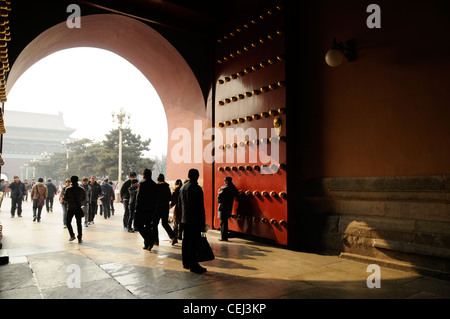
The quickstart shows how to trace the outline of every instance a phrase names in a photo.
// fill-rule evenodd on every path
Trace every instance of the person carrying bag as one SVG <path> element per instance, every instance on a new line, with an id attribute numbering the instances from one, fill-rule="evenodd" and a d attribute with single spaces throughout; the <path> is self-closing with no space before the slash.
<path id="1" fill-rule="evenodd" d="M 215 256 L 209 243 L 206 236 L 206 231 L 201 233 L 201 236 L 199 244 L 198 254 L 197 261 L 200 262 L 210 261 L 215 259 Z"/>

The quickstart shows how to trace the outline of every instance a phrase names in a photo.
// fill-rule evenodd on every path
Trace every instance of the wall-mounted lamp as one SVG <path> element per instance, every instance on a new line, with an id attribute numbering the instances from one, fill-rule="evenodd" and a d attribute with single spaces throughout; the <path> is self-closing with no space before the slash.
<path id="1" fill-rule="evenodd" d="M 342 64 L 345 58 L 348 62 L 352 62 L 356 60 L 356 45 L 354 40 L 349 40 L 344 43 L 340 42 L 339 44 L 334 37 L 331 49 L 327 51 L 325 58 L 327 64 L 332 67 L 336 67 Z"/>

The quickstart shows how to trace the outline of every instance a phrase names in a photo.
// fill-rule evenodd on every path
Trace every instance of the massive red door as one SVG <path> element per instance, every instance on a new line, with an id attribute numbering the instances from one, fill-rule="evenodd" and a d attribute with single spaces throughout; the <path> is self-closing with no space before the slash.
<path id="1" fill-rule="evenodd" d="M 215 197 L 219 188 L 224 185 L 224 177 L 231 176 L 240 193 L 234 205 L 232 217 L 229 224 L 231 230 L 274 240 L 278 243 L 286 245 L 288 227 L 287 208 L 286 161 L 286 104 L 284 14 L 282 5 L 273 5 L 266 8 L 256 8 L 252 14 L 247 17 L 229 24 L 222 29 L 216 43 L 216 59 L 215 63 L 216 89 L 214 104 L 215 147 L 214 186 Z M 219 229 L 219 220 L 217 216 L 217 202 L 214 206 L 214 227 Z"/>

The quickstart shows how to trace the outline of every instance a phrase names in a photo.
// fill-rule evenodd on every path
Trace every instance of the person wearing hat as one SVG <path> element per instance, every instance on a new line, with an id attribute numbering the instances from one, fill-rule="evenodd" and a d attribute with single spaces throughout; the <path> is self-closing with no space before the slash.
<path id="1" fill-rule="evenodd" d="M 224 179 L 225 185 L 220 188 L 218 192 L 217 202 L 219 203 L 218 212 L 218 216 L 220 220 L 221 241 L 228 241 L 228 219 L 231 215 L 234 199 L 238 192 L 237 188 L 235 186 L 232 181 L 232 177 L 227 177 Z"/>

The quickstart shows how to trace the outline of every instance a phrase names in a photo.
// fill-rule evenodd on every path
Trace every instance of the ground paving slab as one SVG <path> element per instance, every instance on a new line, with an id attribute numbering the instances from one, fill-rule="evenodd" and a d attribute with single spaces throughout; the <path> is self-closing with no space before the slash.
<path id="1" fill-rule="evenodd" d="M 307 253 L 289 250 L 283 247 L 262 243 L 254 239 L 235 237 L 226 242 L 219 241 L 219 233 L 215 231 L 208 232 L 208 239 L 215 254 L 215 260 L 201 263 L 208 271 L 201 275 L 189 272 L 181 266 L 181 242 L 172 246 L 163 228 L 159 228 L 160 244 L 149 251 L 142 249 L 143 243 L 139 233 L 129 233 L 122 228 L 123 208 L 119 202 L 115 204 L 115 215 L 107 220 L 97 214 L 94 225 L 83 227 L 83 243 L 69 242 L 68 230 L 63 227 L 61 206 L 55 203 L 53 212 L 42 211 L 41 223 L 33 222 L 31 202 L 24 202 L 22 217 L 10 218 L 10 199 L 5 197 L 0 214 L 0 221 L 3 226 L 3 247 L 1 251 L 9 256 L 9 263 L 0 266 L 0 299 L 174 299 L 185 300 L 226 299 L 239 300 L 282 299 L 450 299 L 450 282 L 402 270 L 380 267 L 380 288 L 369 288 L 366 281 L 372 273 L 367 271 L 367 263 L 340 258 L 336 256 Z"/>

